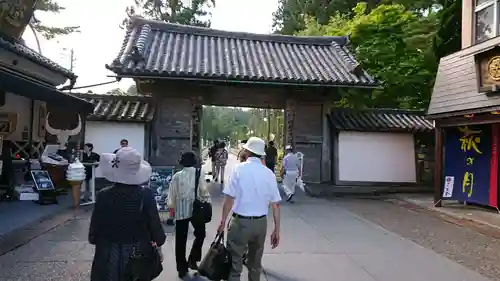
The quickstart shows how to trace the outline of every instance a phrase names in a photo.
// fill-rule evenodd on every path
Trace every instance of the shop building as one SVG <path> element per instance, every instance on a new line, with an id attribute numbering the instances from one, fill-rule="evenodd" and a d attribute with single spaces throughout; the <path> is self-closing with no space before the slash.
<path id="1" fill-rule="evenodd" d="M 436 158 L 434 185 L 434 200 L 437 207 L 444 200 L 467 202 L 498 208 L 499 202 L 498 162 L 499 158 L 498 149 L 500 134 L 500 41 L 499 12 L 500 6 L 496 0 L 485 1 L 462 1 L 462 50 L 441 59 L 430 104 L 428 110 L 428 119 L 435 121 L 436 139 Z M 491 16 L 484 17 L 485 13 Z"/>
<path id="2" fill-rule="evenodd" d="M 15 186 L 28 179 L 29 159 L 38 159 L 47 143 L 57 143 L 57 136 L 48 135 L 45 127 L 48 121 L 51 127 L 62 130 L 77 127 L 80 119 L 83 125 L 87 114 L 93 111 L 93 105 L 85 100 L 59 90 L 56 87 L 72 88 L 76 81 L 76 75 L 26 46 L 21 37 L 33 13 L 34 2 L 26 0 L 6 4 L 13 13 L 6 12 L 1 14 L 0 19 L 0 127 L 2 170 L 0 178 L 0 199 L 11 199 L 7 201 L 0 200 L 0 236 L 8 231 L 40 219 L 44 216 L 67 205 L 62 204 L 48 207 L 36 205 L 31 202 L 12 202 Z M 69 142 L 74 146 L 82 142 L 81 133 L 70 138 Z M 15 12 L 22 6 L 24 13 Z M 44 209 L 33 212 L 36 207 Z"/>

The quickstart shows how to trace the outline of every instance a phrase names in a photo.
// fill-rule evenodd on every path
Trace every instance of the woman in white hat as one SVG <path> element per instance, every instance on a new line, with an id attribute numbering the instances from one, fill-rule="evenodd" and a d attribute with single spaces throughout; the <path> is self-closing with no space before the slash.
<path id="1" fill-rule="evenodd" d="M 133 253 L 140 252 L 149 258 L 163 259 L 160 247 L 165 243 L 166 237 L 160 221 L 152 189 L 143 188 L 139 185 L 148 182 L 152 171 L 151 167 L 136 150 L 130 147 L 124 147 L 116 152 L 116 154 L 108 153 L 101 154 L 99 165 L 104 177 L 114 184 L 98 192 L 96 203 L 92 215 L 89 232 L 89 242 L 96 246 L 91 273 L 91 281 L 125 281 L 127 276 L 135 275 L 130 262 Z M 161 271 L 161 263 L 157 262 L 158 266 L 154 268 L 148 267 L 147 276 L 141 275 L 141 281 L 149 281 L 157 277 Z M 156 251 L 152 244 L 156 244 Z"/>

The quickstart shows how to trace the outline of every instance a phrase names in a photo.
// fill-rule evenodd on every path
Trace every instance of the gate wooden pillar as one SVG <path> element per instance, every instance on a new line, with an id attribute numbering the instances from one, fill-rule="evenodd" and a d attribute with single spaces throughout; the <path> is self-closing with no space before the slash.
<path id="1" fill-rule="evenodd" d="M 295 111 L 296 101 L 293 99 L 286 99 L 285 105 L 284 120 L 285 125 L 284 134 L 284 147 L 286 147 L 286 145 L 291 145 L 295 147 L 294 137 L 295 119 Z"/>
<path id="2" fill-rule="evenodd" d="M 191 100 L 192 111 L 191 126 L 191 147 L 192 151 L 198 155 L 198 159 L 202 160 L 201 157 L 201 150 L 202 146 L 201 142 L 202 130 L 202 97 L 192 97 Z"/>
<path id="3" fill-rule="evenodd" d="M 151 150 L 151 164 L 158 166 L 177 166 L 182 152 L 192 150 L 191 140 L 192 122 L 192 101 L 188 98 L 170 97 L 162 93 L 155 93 L 153 96 L 156 106 L 155 116 L 153 121 L 151 141 L 152 141 Z"/>
<path id="4" fill-rule="evenodd" d="M 288 144 L 292 143 L 296 151 L 304 153 L 303 177 L 304 181 L 313 183 L 328 182 L 331 180 L 331 162 L 330 151 L 331 147 L 330 143 L 329 128 L 327 121 L 327 114 L 330 108 L 329 103 L 320 101 L 286 101 L 287 118 L 286 123 L 287 129 L 286 140 Z"/>

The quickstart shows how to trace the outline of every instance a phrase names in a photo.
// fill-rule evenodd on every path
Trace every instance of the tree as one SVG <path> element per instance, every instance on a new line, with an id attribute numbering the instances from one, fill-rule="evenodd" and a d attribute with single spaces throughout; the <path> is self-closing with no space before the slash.
<path id="1" fill-rule="evenodd" d="M 30 25 L 33 29 L 39 33 L 44 37 L 49 40 L 61 35 L 67 35 L 71 34 L 75 32 L 79 32 L 79 26 L 73 26 L 61 27 L 49 26 L 45 25 L 33 15 Z M 42 12 L 48 12 L 57 14 L 63 11 L 65 8 L 61 6 L 56 2 L 52 0 L 40 0 L 36 2 L 35 11 Z"/>
<path id="2" fill-rule="evenodd" d="M 359 1 L 355 0 L 279 0 L 278 8 L 273 14 L 273 27 L 276 33 L 291 35 L 305 28 L 306 18 L 315 18 L 318 23 L 323 25 L 328 23 L 329 19 L 337 14 L 345 15 L 348 19 L 354 16 L 353 11 Z M 437 8 L 436 6 L 440 0 L 365 0 L 366 10 L 368 12 L 383 4 L 400 4 L 411 11 L 421 13 L 430 11 Z"/>
<path id="3" fill-rule="evenodd" d="M 461 48 L 461 27 L 462 5 L 462 1 L 452 0 L 441 0 L 440 3 L 443 7 L 439 15 L 439 28 L 433 40 L 433 50 L 438 60 L 442 57 L 460 50 Z"/>
<path id="4" fill-rule="evenodd" d="M 156 20 L 187 25 L 209 27 L 210 25 L 210 20 L 206 17 L 210 15 L 207 9 L 215 5 L 215 0 L 193 0 L 189 1 L 173 0 L 134 0 L 135 2 L 133 6 L 127 7 L 126 12 L 127 16 L 122 22 L 121 27 L 125 28 L 130 22 L 131 17 L 136 16 L 141 16 L 148 19 Z"/>
<path id="5" fill-rule="evenodd" d="M 139 94 L 137 88 L 138 87 L 134 84 L 132 85 L 127 89 L 126 93 L 130 95 L 137 95 Z"/>
<path id="6" fill-rule="evenodd" d="M 353 107 L 357 108 L 368 107 L 411 108 L 426 109 L 429 100 L 435 75 L 435 61 L 430 50 L 432 32 L 436 25 L 436 17 L 421 18 L 415 13 L 406 9 L 403 5 L 381 5 L 368 12 L 366 3 L 359 3 L 353 10 L 353 17 L 337 14 L 332 17 L 329 24 L 325 25 L 318 24 L 315 19 L 306 19 L 306 28 L 298 34 L 303 35 L 329 35 L 333 36 L 351 34 L 351 47 L 364 69 L 382 83 L 383 89 L 377 89 L 368 94 L 353 90 L 344 91 L 339 106 Z"/>

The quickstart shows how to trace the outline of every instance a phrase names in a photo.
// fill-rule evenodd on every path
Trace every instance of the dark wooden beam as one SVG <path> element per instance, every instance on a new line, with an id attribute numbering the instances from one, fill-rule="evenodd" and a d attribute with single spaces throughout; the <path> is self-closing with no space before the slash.
<path id="1" fill-rule="evenodd" d="M 443 127 L 435 127 L 435 157 L 434 180 L 434 203 L 435 207 L 442 207 L 442 202 L 443 176 L 443 172 L 444 152 L 443 154 L 444 146 L 444 131 Z"/>
<path id="2" fill-rule="evenodd" d="M 488 114 L 479 114 L 481 115 L 476 115 L 472 117 L 456 117 L 452 118 L 440 119 L 436 120 L 436 126 L 449 127 L 463 126 L 470 125 L 476 125 L 483 124 L 496 123 L 500 122 L 500 115 Z"/>

